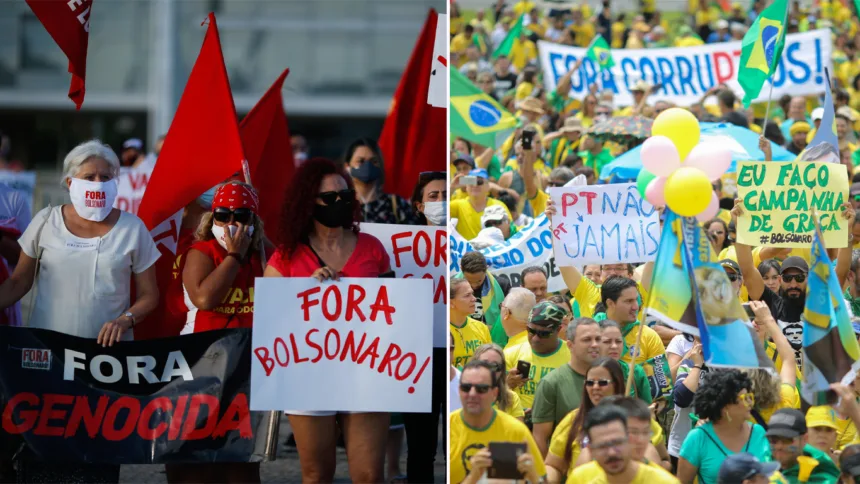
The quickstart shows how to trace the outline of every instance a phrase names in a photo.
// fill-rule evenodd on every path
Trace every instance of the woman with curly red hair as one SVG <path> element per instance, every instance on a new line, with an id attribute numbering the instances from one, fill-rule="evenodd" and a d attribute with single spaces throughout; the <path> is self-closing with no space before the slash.
<path id="1" fill-rule="evenodd" d="M 373 236 L 359 232 L 360 208 L 349 176 L 335 162 L 321 158 L 312 158 L 297 168 L 288 190 L 289 196 L 285 204 L 281 226 L 281 245 L 272 256 L 264 273 L 264 277 L 312 277 L 321 282 L 342 277 L 393 277 L 388 256 L 381 242 Z M 290 411 L 288 415 L 297 445 L 304 482 L 332 482 L 335 470 L 338 419 L 344 435 L 352 482 L 382 482 L 387 435 L 390 417 L 388 413 L 372 413 L 300 412 Z"/>

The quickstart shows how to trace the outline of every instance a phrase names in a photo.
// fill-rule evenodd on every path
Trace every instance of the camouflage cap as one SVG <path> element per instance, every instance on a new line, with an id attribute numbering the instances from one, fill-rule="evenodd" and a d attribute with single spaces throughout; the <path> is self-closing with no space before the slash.
<path id="1" fill-rule="evenodd" d="M 567 314 L 565 310 L 553 302 L 548 301 L 544 301 L 539 303 L 531 310 L 528 322 L 542 326 L 559 326 Z"/>

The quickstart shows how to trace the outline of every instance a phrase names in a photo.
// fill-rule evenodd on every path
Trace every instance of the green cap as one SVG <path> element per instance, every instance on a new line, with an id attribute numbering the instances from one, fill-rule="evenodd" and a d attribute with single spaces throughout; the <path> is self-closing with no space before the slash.
<path id="1" fill-rule="evenodd" d="M 537 304 L 530 313 L 528 322 L 542 326 L 560 326 L 566 314 L 565 310 L 556 304 L 549 301 L 544 301 Z"/>

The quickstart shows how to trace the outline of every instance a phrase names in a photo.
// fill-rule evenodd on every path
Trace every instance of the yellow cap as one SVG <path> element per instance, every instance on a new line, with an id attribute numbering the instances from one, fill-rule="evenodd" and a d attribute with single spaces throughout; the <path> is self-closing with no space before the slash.
<path id="1" fill-rule="evenodd" d="M 816 406 L 809 409 L 806 415 L 806 423 L 808 428 L 815 427 L 829 427 L 838 430 L 838 427 L 836 421 L 836 414 L 832 407 L 828 406 Z"/>
<path id="2" fill-rule="evenodd" d="M 812 129 L 809 124 L 805 122 L 795 122 L 790 128 L 790 135 L 793 136 L 795 134 L 800 132 L 807 133 Z"/>

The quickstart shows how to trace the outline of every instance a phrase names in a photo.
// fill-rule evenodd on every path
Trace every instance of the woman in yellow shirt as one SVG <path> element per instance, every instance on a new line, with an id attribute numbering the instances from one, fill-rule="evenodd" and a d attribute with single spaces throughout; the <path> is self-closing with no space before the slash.
<path id="1" fill-rule="evenodd" d="M 451 356 L 453 366 L 462 369 L 480 346 L 491 342 L 490 334 L 486 324 L 468 317 L 476 311 L 476 298 L 470 284 L 466 279 L 455 278 L 451 280 L 449 292 L 450 331 L 454 341 L 454 349 Z"/>
<path id="2" fill-rule="evenodd" d="M 581 125 L 585 128 L 590 128 L 594 122 L 593 120 L 598 102 L 597 96 L 593 94 L 589 94 L 584 98 L 583 105 L 583 109 L 576 114 L 573 118 L 581 120 Z"/>
<path id="3" fill-rule="evenodd" d="M 485 361 L 495 368 L 495 373 L 494 377 L 498 383 L 499 392 L 495 405 L 498 409 L 519 420 L 524 422 L 524 411 L 520 402 L 519 395 L 508 388 L 506 380 L 507 374 L 503 349 L 498 345 L 493 343 L 489 343 L 481 346 L 477 349 L 471 359 L 476 360 Z"/>

